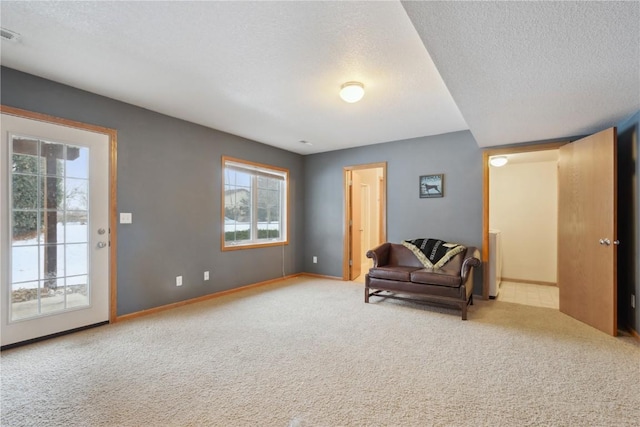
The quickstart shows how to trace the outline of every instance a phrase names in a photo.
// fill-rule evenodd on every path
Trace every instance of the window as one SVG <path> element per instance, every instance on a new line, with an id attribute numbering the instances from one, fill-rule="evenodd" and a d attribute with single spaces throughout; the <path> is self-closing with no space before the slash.
<path id="1" fill-rule="evenodd" d="M 287 244 L 287 201 L 288 170 L 223 156 L 222 160 L 223 174 L 223 223 L 222 250 L 242 249 L 259 246 L 269 246 Z"/>

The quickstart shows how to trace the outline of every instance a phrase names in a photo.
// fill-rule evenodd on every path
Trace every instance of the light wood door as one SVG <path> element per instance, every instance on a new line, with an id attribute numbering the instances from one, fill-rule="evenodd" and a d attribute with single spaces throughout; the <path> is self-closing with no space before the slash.
<path id="1" fill-rule="evenodd" d="M 351 183 L 350 187 L 351 197 L 351 214 L 350 239 L 351 243 L 350 266 L 349 280 L 353 280 L 360 276 L 362 260 L 361 254 L 362 248 L 362 219 L 361 215 L 362 211 L 361 178 L 356 171 L 351 171 Z"/>
<path id="2" fill-rule="evenodd" d="M 616 265 L 617 246 L 616 211 L 616 128 L 610 128 L 560 148 L 559 166 L 558 269 L 559 303 L 560 311 L 613 336 L 617 335 L 617 288 Z"/>

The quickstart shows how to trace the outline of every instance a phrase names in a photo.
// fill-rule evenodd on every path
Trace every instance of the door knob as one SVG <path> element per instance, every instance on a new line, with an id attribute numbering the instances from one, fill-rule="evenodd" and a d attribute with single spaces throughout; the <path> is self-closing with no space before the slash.
<path id="1" fill-rule="evenodd" d="M 620 245 L 620 241 L 618 240 L 614 240 L 613 243 L 615 245 Z"/>
<path id="2" fill-rule="evenodd" d="M 108 245 L 104 242 L 98 242 L 97 247 L 100 248 L 104 248 Z"/>
<path id="3" fill-rule="evenodd" d="M 101 235 L 105 234 L 106 230 L 104 228 L 100 228 L 99 230 L 98 228 L 98 234 Z"/>

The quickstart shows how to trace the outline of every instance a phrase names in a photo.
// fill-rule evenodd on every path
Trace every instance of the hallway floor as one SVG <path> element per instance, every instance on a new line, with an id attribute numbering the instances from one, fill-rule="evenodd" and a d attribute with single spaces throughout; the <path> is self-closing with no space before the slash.
<path id="1" fill-rule="evenodd" d="M 525 283 L 507 282 L 503 281 L 500 286 L 500 291 L 497 298 L 500 301 L 516 303 L 526 305 L 559 309 L 559 288 L 555 286 L 541 285 Z"/>
<path id="2" fill-rule="evenodd" d="M 361 266 L 361 274 L 353 280 L 355 282 L 364 284 L 365 280 L 365 275 L 368 271 L 369 269 L 372 265 L 372 261 L 367 259 L 367 261 L 363 262 Z"/>

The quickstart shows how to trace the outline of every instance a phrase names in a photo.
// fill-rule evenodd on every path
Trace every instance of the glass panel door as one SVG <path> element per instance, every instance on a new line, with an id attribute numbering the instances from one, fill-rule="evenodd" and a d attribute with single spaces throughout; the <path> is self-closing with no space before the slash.
<path id="1" fill-rule="evenodd" d="M 109 135 L 105 134 L 2 113 L 2 144 L 0 151 L 0 207 L 0 277 L 2 281 L 0 296 L 1 342 L 3 346 L 109 320 Z"/>
<path id="2" fill-rule="evenodd" d="M 11 264 L 11 291 L 10 322 L 90 305 L 90 283 L 88 275 L 88 244 L 89 192 L 88 169 L 89 148 L 15 135 L 10 135 L 11 157 L 11 206 L 10 225 L 12 237 Z"/>

